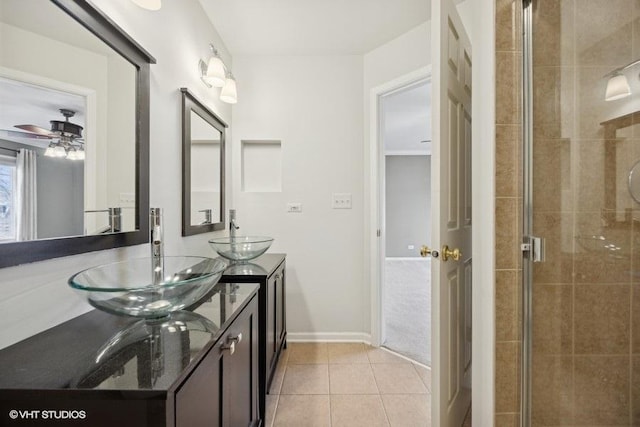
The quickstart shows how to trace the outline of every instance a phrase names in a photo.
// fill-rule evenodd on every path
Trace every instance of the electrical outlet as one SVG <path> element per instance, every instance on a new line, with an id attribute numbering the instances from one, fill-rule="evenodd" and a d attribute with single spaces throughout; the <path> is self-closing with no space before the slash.
<path id="1" fill-rule="evenodd" d="M 332 199 L 332 209 L 351 209 L 352 205 L 352 197 L 351 193 L 334 193 Z"/>
<path id="2" fill-rule="evenodd" d="M 302 213 L 302 204 L 300 203 L 287 203 L 287 212 L 290 213 Z"/>

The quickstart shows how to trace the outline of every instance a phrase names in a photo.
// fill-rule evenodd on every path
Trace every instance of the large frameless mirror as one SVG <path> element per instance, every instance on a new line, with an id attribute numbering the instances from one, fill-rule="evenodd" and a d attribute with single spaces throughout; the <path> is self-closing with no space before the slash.
<path id="1" fill-rule="evenodd" d="M 228 125 L 195 98 L 186 88 L 181 88 L 182 98 L 183 128 L 183 220 L 182 235 L 186 236 L 224 229 L 225 191 L 225 129 Z"/>
<path id="2" fill-rule="evenodd" d="M 3 0 L 0 4 L 0 123 L 0 267 L 86 252 L 148 242 L 149 64 L 156 61 L 99 10 L 84 0 Z"/>

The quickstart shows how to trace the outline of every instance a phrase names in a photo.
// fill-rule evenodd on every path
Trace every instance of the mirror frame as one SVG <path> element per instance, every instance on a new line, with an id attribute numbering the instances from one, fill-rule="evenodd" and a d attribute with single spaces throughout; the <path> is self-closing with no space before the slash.
<path id="1" fill-rule="evenodd" d="M 0 268 L 78 254 L 146 243 L 149 241 L 149 176 L 150 64 L 155 64 L 156 60 L 112 20 L 86 0 L 49 0 L 132 64 L 137 69 L 136 80 L 136 139 L 135 143 L 136 161 L 136 204 L 135 219 L 136 231 L 100 235 L 76 236 L 20 242 L 0 244 Z"/>
<path id="2" fill-rule="evenodd" d="M 225 229 L 225 165 L 226 129 L 228 126 L 220 117 L 211 111 L 202 103 L 186 88 L 180 88 L 182 95 L 182 236 L 188 236 Z M 220 222 L 208 224 L 191 225 L 191 218 L 191 113 L 192 111 L 199 115 L 205 121 L 221 133 L 220 152 L 220 195 Z"/>

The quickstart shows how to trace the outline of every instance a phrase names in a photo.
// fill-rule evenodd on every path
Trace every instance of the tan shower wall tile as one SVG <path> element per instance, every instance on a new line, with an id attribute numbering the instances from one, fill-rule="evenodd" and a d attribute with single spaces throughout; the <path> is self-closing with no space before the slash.
<path id="1" fill-rule="evenodd" d="M 573 305 L 573 285 L 542 285 L 536 284 L 533 288 L 533 351 L 540 360 L 541 355 L 560 354 L 566 355 L 571 354 L 573 347 L 572 335 Z"/>
<path id="2" fill-rule="evenodd" d="M 512 52 L 496 52 L 496 105 L 500 106 L 496 111 L 496 124 L 517 124 L 521 122 L 521 54 Z"/>
<path id="3" fill-rule="evenodd" d="M 573 254 L 574 248 L 573 225 L 573 214 L 565 213 L 533 213 L 533 235 L 545 238 L 545 262 L 533 264 L 533 278 L 535 284 L 550 283 L 571 283 L 573 280 Z"/>
<path id="4" fill-rule="evenodd" d="M 576 137 L 584 140 L 591 139 L 605 139 L 604 126 L 601 125 L 603 118 L 610 117 L 611 104 L 605 101 L 604 96 L 606 89 L 607 80 L 602 77 L 613 69 L 609 66 L 599 67 L 580 67 L 576 68 L 577 79 L 576 82 L 576 105 L 575 112 L 577 131 Z M 619 64 L 624 65 L 624 61 Z"/>
<path id="5" fill-rule="evenodd" d="M 534 212 L 571 212 L 574 206 L 571 152 L 571 141 L 567 139 L 534 139 L 533 162 L 535 166 L 535 172 L 533 178 L 533 206 Z"/>
<path id="6" fill-rule="evenodd" d="M 518 199 L 514 198 L 496 198 L 496 205 L 496 269 L 517 269 L 520 255 L 519 250 L 519 230 L 517 230 L 517 225 L 518 221 L 517 216 L 517 207 Z"/>
<path id="7" fill-rule="evenodd" d="M 628 354 L 630 349 L 630 285 L 604 284 L 606 285 L 576 285 L 574 290 L 575 294 L 574 305 L 574 333 L 575 339 L 574 350 L 576 354 Z"/>
<path id="8" fill-rule="evenodd" d="M 630 410 L 630 362 L 629 356 L 575 356 L 575 400 L 574 423 L 580 425 L 628 425 Z"/>
<path id="9" fill-rule="evenodd" d="M 571 425 L 573 421 L 573 358 L 569 356 L 551 356 L 533 355 L 533 370 L 534 374 L 532 380 L 532 424 L 536 426 L 550 426 Z"/>
<path id="10" fill-rule="evenodd" d="M 495 419 L 495 427 L 516 427 L 520 426 L 520 414 L 516 413 L 497 413 Z"/>
<path id="11" fill-rule="evenodd" d="M 632 353 L 640 356 L 640 285 L 633 285 L 632 288 L 632 328 L 631 326 L 632 334 Z M 640 406 L 638 408 L 640 411 Z"/>
<path id="12" fill-rule="evenodd" d="M 519 192 L 519 175 L 520 171 L 519 162 L 517 157 L 519 152 L 518 147 L 522 144 L 521 135 L 522 130 L 520 125 L 496 125 L 496 196 L 501 197 L 517 197 Z"/>
<path id="13" fill-rule="evenodd" d="M 496 381 L 495 385 L 496 413 L 519 412 L 520 386 L 520 368 L 520 342 L 496 342 Z"/>
<path id="14" fill-rule="evenodd" d="M 631 361 L 632 365 L 631 388 L 631 406 L 632 404 L 631 413 L 632 414 L 631 421 L 631 425 L 635 426 L 640 425 L 640 356 L 634 355 Z"/>
<path id="15" fill-rule="evenodd" d="M 533 62 L 537 65 L 545 65 L 564 66 L 573 64 L 574 56 L 574 12 L 575 0 L 537 0 L 537 6 L 533 10 L 533 19 L 536 30 L 533 36 Z"/>
<path id="16" fill-rule="evenodd" d="M 533 123 L 534 139 L 549 139 L 570 138 L 574 136 L 575 109 L 574 104 L 575 80 L 575 69 L 571 67 L 547 66 L 536 65 L 533 70 L 533 82 L 535 89 L 533 93 Z"/>
<path id="17" fill-rule="evenodd" d="M 623 65 L 632 61 L 632 39 L 629 35 L 632 29 L 629 17 L 633 9 L 633 0 L 580 0 L 579 5 L 576 9 L 575 16 L 575 38 L 579 64 L 591 66 L 610 66 L 614 67 Z"/>
<path id="18" fill-rule="evenodd" d="M 521 329 L 519 319 L 520 295 L 519 291 L 520 287 L 517 271 L 513 270 L 503 271 L 496 271 L 496 341 L 514 341 L 520 339 L 520 331 Z"/>
<path id="19" fill-rule="evenodd" d="M 496 9 L 496 51 L 522 51 L 521 28 L 522 16 L 520 2 L 517 0 L 497 0 L 495 5 Z"/>
<path id="20" fill-rule="evenodd" d="M 621 221 L 625 221 L 625 210 L 633 208 L 634 204 L 628 190 L 628 182 L 629 172 L 636 159 L 634 140 L 580 140 L 576 141 L 578 153 L 577 199 L 576 210 L 582 212 L 600 212 L 604 209 L 619 211 L 615 217 L 606 218 L 603 226 L 619 228 Z"/>

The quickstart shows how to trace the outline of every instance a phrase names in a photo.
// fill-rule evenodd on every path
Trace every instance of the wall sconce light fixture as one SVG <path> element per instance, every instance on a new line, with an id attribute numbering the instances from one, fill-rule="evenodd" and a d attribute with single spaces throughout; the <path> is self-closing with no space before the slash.
<path id="1" fill-rule="evenodd" d="M 237 90 L 236 81 L 231 72 L 226 66 L 223 61 L 214 45 L 210 44 L 212 55 L 206 62 L 202 60 L 199 61 L 200 76 L 205 85 L 210 88 L 222 88 L 220 95 L 220 99 L 224 102 L 233 104 L 237 103 Z"/>
<path id="2" fill-rule="evenodd" d="M 621 99 L 631 95 L 631 90 L 626 76 L 621 72 L 635 65 L 640 63 L 639 59 L 622 67 L 618 68 L 607 74 L 603 77 L 609 77 L 606 88 L 605 95 L 605 101 L 611 101 Z"/>
<path id="3" fill-rule="evenodd" d="M 160 9 L 161 7 L 161 0 L 130 0 L 134 3 L 140 7 L 149 10 L 156 11 Z"/>

